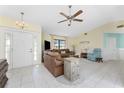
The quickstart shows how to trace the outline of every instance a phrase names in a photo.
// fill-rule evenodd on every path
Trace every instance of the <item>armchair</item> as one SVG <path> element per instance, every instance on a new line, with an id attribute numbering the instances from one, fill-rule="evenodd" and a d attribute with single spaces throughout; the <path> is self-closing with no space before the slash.
<path id="1" fill-rule="evenodd" d="M 87 55 L 87 59 L 92 61 L 96 61 L 96 58 L 101 58 L 101 49 L 99 48 L 94 48 L 92 53 L 88 53 Z"/>

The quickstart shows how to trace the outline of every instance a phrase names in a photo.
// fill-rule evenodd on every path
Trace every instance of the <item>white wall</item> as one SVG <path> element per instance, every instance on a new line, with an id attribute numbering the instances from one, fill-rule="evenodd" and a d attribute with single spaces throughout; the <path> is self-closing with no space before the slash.
<path id="1" fill-rule="evenodd" d="M 42 39 L 41 41 L 42 37 L 42 32 L 41 31 L 37 33 L 38 35 L 37 36 L 38 48 L 37 53 L 38 51 L 38 62 L 35 64 L 40 64 L 42 59 L 41 55 L 42 57 Z"/>
<path id="2" fill-rule="evenodd" d="M 102 48 L 102 56 L 104 60 L 104 61 L 115 60 L 120 60 L 120 54 L 119 49 L 106 48 Z"/>
<path id="3" fill-rule="evenodd" d="M 119 49 L 120 59 L 121 60 L 123 60 L 124 62 L 124 49 Z"/>
<path id="4" fill-rule="evenodd" d="M 4 58 L 4 33 L 0 31 L 0 59 Z"/>

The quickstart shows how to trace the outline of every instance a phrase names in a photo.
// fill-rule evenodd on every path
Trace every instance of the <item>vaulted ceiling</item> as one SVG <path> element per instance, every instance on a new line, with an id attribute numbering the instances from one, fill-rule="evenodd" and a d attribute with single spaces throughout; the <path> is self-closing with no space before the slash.
<path id="1" fill-rule="evenodd" d="M 56 5 L 45 5 L 37 6 L 39 5 L 30 6 L 32 5 L 19 6 L 19 5 L 14 6 L 10 5 L 12 6 L 0 6 L 0 16 L 6 16 L 17 19 L 18 21 L 20 18 L 20 12 L 22 11 L 25 13 L 24 18 L 25 21 L 40 25 L 43 27 L 43 31 L 45 31 L 50 34 L 53 34 L 67 36 L 74 36 L 80 33 L 81 32 L 89 31 L 93 29 L 109 22 L 114 21 L 124 20 L 124 6 L 115 6 L 117 5 L 112 6 L 88 5 L 89 6 L 83 5 L 73 5 L 72 8 L 72 14 L 73 14 L 77 11 L 81 9 L 82 11 L 83 9 L 83 14 L 80 15 L 76 18 L 82 18 L 84 21 L 82 23 L 78 22 L 72 22 L 72 26 L 67 26 L 67 22 L 62 22 L 64 23 L 58 24 L 57 22 L 62 20 L 65 19 L 64 17 L 59 14 L 59 12 L 63 12 L 67 14 L 68 14 L 68 6 Z"/>

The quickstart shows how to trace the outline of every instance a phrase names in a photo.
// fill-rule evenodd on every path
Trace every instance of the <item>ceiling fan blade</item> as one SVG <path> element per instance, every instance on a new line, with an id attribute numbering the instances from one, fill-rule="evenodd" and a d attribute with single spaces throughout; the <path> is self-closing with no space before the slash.
<path id="1" fill-rule="evenodd" d="M 69 19 L 69 16 L 68 16 L 62 12 L 60 12 L 60 14 L 68 19 Z"/>
<path id="2" fill-rule="evenodd" d="M 73 21 L 83 22 L 83 20 L 81 19 L 73 19 Z"/>
<path id="3" fill-rule="evenodd" d="M 81 10 L 80 10 L 77 12 L 72 16 L 71 15 L 71 19 L 72 19 L 77 16 L 81 14 L 82 13 L 84 12 Z"/>
<path id="4" fill-rule="evenodd" d="M 67 21 L 68 21 L 68 19 L 60 21 L 57 23 L 61 23 Z"/>

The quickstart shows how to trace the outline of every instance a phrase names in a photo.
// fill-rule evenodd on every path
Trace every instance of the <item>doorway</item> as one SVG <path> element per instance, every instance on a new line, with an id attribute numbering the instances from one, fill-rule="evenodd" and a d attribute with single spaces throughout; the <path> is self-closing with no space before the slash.
<path id="1" fill-rule="evenodd" d="M 40 36 L 39 32 L 33 32 L 23 31 L 25 32 L 14 30 L 2 30 L 2 31 L 4 34 L 2 40 L 3 38 L 4 44 L 3 48 L 4 52 L 4 58 L 6 58 L 9 65 L 9 69 L 18 68 L 22 67 L 27 66 L 33 65 L 40 64 L 41 59 L 40 55 L 41 57 L 41 40 L 40 42 L 41 34 Z"/>

